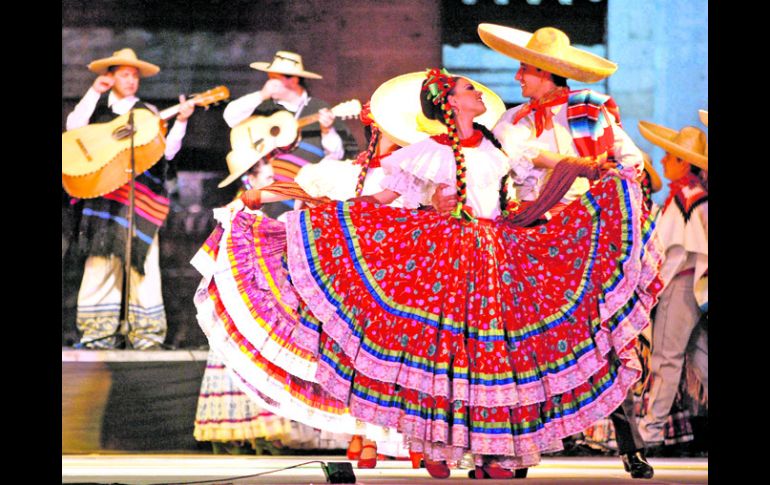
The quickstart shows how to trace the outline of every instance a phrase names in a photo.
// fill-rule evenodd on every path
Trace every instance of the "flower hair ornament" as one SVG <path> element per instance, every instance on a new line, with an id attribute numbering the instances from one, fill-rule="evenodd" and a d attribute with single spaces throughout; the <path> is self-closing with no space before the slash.
<path id="1" fill-rule="evenodd" d="M 461 150 L 460 140 L 455 120 L 455 114 L 447 99 L 450 92 L 454 87 L 456 82 L 445 68 L 440 69 L 435 68 L 427 70 L 425 83 L 422 89 L 427 91 L 427 98 L 442 109 L 443 117 L 448 129 L 448 135 L 456 163 L 456 185 L 458 200 L 457 206 L 450 214 L 453 218 L 476 222 L 471 208 L 467 204 L 467 192 L 466 167 L 464 155 Z"/>
<path id="2" fill-rule="evenodd" d="M 445 101 L 448 94 L 454 87 L 456 83 L 455 81 L 445 68 L 440 69 L 434 68 L 427 71 L 424 89 L 428 91 L 428 98 L 435 104 Z"/>

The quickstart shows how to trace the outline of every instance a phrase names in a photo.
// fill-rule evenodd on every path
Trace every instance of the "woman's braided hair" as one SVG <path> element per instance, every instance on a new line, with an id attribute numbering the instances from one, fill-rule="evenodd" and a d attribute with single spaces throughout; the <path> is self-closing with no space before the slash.
<path id="1" fill-rule="evenodd" d="M 376 153 L 381 136 L 381 132 L 375 121 L 370 109 L 370 103 L 368 100 L 362 107 L 359 118 L 364 126 L 364 130 L 369 142 L 367 149 L 359 153 L 355 163 L 361 165 L 362 169 L 359 173 L 355 193 L 355 197 L 360 197 L 362 194 L 366 177 L 368 173 L 372 160 Z"/>
<path id="2" fill-rule="evenodd" d="M 458 205 L 452 213 L 452 217 L 472 220 L 473 216 L 465 208 L 467 200 L 467 188 L 465 156 L 462 152 L 455 119 L 455 114 L 448 101 L 448 96 L 453 93 L 458 77 L 453 77 L 444 69 L 432 68 L 426 74 L 426 78 L 422 85 L 421 105 L 423 113 L 427 118 L 437 120 L 447 126 L 449 139 L 456 163 L 456 184 L 458 200 Z"/>
<path id="3" fill-rule="evenodd" d="M 456 178 L 458 201 L 458 206 L 452 214 L 456 218 L 464 217 L 472 219 L 469 213 L 463 209 L 467 201 L 467 187 L 465 158 L 462 152 L 455 120 L 455 114 L 448 102 L 447 97 L 452 93 L 458 77 L 451 77 L 445 69 L 439 70 L 434 68 L 428 71 L 426 79 L 423 83 L 423 90 L 424 94 L 421 98 L 422 111 L 427 118 L 440 121 L 447 126 L 452 149 L 455 157 L 457 167 Z M 477 122 L 473 122 L 474 129 L 479 130 L 486 139 L 499 149 L 503 149 L 501 144 L 487 127 Z M 500 207 L 504 212 L 508 204 L 508 183 L 509 175 L 505 174 L 501 181 L 500 194 Z"/>

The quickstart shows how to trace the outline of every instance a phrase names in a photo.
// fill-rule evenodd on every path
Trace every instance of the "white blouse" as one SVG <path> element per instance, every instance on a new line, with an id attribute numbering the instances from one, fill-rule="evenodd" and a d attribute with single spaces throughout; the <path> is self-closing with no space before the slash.
<path id="1" fill-rule="evenodd" d="M 333 200 L 347 200 L 356 196 L 355 191 L 362 166 L 355 163 L 351 160 L 338 160 L 326 158 L 317 163 L 304 165 L 295 177 L 295 182 L 312 197 L 320 197 L 325 196 Z M 365 180 L 362 195 L 372 195 L 383 190 L 381 183 L 385 175 L 383 167 L 377 167 L 368 170 Z M 401 197 L 389 204 L 393 207 L 401 207 Z"/>
<path id="2" fill-rule="evenodd" d="M 452 148 L 430 138 L 402 148 L 381 161 L 386 175 L 381 184 L 384 189 L 389 189 L 400 194 L 405 208 L 417 208 L 420 204 L 429 205 L 438 184 L 447 184 L 446 194 L 456 194 L 456 164 Z M 521 145 L 521 149 L 514 147 L 508 157 L 484 137 L 478 147 L 466 147 L 462 148 L 466 163 L 467 203 L 472 209 L 476 218 L 493 219 L 500 215 L 499 192 L 501 178 L 513 169 L 515 179 L 519 173 L 527 173 L 532 167 L 531 159 L 538 155 L 537 149 Z"/>

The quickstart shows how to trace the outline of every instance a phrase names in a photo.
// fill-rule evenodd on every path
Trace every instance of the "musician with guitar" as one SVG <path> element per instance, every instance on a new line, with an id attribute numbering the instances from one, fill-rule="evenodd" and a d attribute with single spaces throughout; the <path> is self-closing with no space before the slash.
<path id="1" fill-rule="evenodd" d="M 276 181 L 280 182 L 292 180 L 301 167 L 309 163 L 316 163 L 323 158 L 328 158 L 341 160 L 354 157 L 359 152 L 355 139 L 345 124 L 337 119 L 327 103 L 310 95 L 306 85 L 306 79 L 322 79 L 321 75 L 305 70 L 301 55 L 286 51 L 278 51 L 271 62 L 253 62 L 249 67 L 268 73 L 268 79 L 260 90 L 243 96 L 228 103 L 223 115 L 224 119 L 231 128 L 241 125 L 253 115 L 269 116 L 280 111 L 287 111 L 296 119 L 317 113 L 318 121 L 300 127 L 299 133 L 291 135 L 288 146 L 264 153 L 259 151 L 270 137 L 276 137 L 274 133 L 259 134 L 247 127 L 243 130 L 247 135 L 247 142 L 261 154 L 261 158 L 268 157 L 273 167 Z"/>
<path id="2" fill-rule="evenodd" d="M 121 179 L 108 189 L 100 188 L 88 193 L 90 187 L 104 187 L 111 173 L 92 171 L 86 175 L 76 174 L 69 179 L 64 168 L 66 159 L 75 158 L 67 153 L 65 139 L 63 135 L 63 183 L 69 194 L 77 196 L 72 201 L 76 215 L 76 231 L 72 245 L 86 259 L 83 277 L 78 295 L 76 325 L 82 335 L 80 344 L 86 348 L 115 348 L 121 317 L 124 263 L 130 200 L 128 183 Z M 169 202 L 164 184 L 167 164 L 181 148 L 188 120 L 195 108 L 195 102 L 181 95 L 176 121 L 164 138 L 161 134 L 156 144 L 161 150 L 160 160 L 151 160 L 153 165 L 141 173 L 137 170 L 134 182 L 134 202 L 133 224 L 135 231 L 130 246 L 131 265 L 127 344 L 136 349 L 160 348 L 166 336 L 166 319 L 161 290 L 158 232 L 169 211 Z M 132 49 L 125 48 L 108 57 L 91 62 L 87 67 L 98 76 L 84 96 L 67 118 L 66 127 L 68 133 L 95 123 L 104 123 L 133 111 L 137 116 L 146 110 L 158 115 L 156 107 L 140 100 L 136 95 L 142 78 L 156 75 L 161 68 L 138 58 Z M 97 150 L 89 147 L 87 136 L 77 136 L 76 143 L 90 164 L 98 164 Z M 135 123 L 135 138 L 139 139 L 140 124 Z M 89 187 L 79 187 L 77 182 L 89 180 Z M 136 156 L 137 167 L 142 167 L 140 157 Z"/>

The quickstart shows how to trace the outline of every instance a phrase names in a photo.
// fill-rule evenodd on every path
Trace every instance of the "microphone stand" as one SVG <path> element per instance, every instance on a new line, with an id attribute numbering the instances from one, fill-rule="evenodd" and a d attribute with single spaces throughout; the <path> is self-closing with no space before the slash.
<path id="1" fill-rule="evenodd" d="M 121 316 L 118 329 L 114 333 L 83 342 L 79 342 L 73 346 L 78 349 L 85 348 L 92 343 L 114 337 L 122 337 L 125 349 L 132 349 L 132 345 L 128 337 L 131 329 L 131 324 L 129 318 L 130 296 L 130 282 L 133 236 L 135 232 L 134 226 L 135 198 L 135 140 L 134 109 L 133 106 L 129 112 L 127 125 L 130 138 L 130 167 L 124 171 L 130 174 L 129 183 L 129 211 L 127 215 L 127 235 L 125 244 L 121 300 Z M 120 342 L 116 342 L 116 348 L 120 348 Z"/>
<path id="2" fill-rule="evenodd" d="M 123 336 L 126 349 L 131 349 L 132 347 L 129 337 L 131 324 L 129 318 L 130 296 L 130 283 L 132 251 L 132 243 L 134 232 L 135 188 L 135 160 L 134 137 L 135 133 L 134 120 L 134 110 L 132 107 L 129 113 L 128 124 L 130 132 L 130 167 L 127 171 L 130 173 L 129 184 L 129 211 L 127 217 L 127 234 L 124 255 L 123 284 L 121 303 L 121 319 L 119 329 L 119 334 Z"/>

